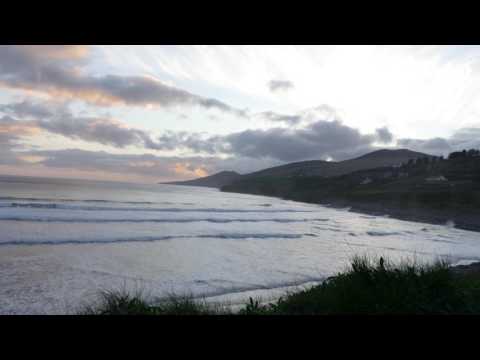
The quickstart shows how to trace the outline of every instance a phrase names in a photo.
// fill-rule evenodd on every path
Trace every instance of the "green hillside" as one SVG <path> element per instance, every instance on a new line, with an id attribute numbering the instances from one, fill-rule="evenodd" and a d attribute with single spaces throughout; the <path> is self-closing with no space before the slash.
<path id="1" fill-rule="evenodd" d="M 452 153 L 448 159 L 427 157 L 405 162 L 399 166 L 390 166 L 358 171 L 339 176 L 327 178 L 318 176 L 288 176 L 283 177 L 265 176 L 239 180 L 229 185 L 222 187 L 222 191 L 245 193 L 279 197 L 292 200 L 338 206 L 351 206 L 355 210 L 381 214 L 388 214 L 406 219 L 439 223 L 452 219 L 461 227 L 472 229 L 480 229 L 480 207 L 480 157 L 477 152 Z"/>

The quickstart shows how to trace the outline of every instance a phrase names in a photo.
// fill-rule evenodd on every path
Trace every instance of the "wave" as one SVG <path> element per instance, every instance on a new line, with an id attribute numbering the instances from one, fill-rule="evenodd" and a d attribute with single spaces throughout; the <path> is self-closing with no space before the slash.
<path id="1" fill-rule="evenodd" d="M 154 208 L 150 207 L 146 208 L 132 207 L 115 207 L 93 206 L 73 205 L 69 205 L 54 203 L 11 203 L 7 204 L 0 204 L 0 208 L 27 208 L 72 210 L 93 211 L 133 211 L 156 212 L 210 212 L 233 213 L 297 213 L 314 212 L 310 210 L 278 209 L 273 210 L 267 209 L 234 209 L 212 208 Z"/>
<path id="2" fill-rule="evenodd" d="M 344 232 L 344 230 L 333 227 L 326 227 L 318 226 L 314 226 L 315 229 L 321 230 L 325 230 L 335 232 Z"/>
<path id="3" fill-rule="evenodd" d="M 235 282 L 231 282 L 232 286 L 229 288 L 220 287 L 219 289 L 205 292 L 200 292 L 193 295 L 194 300 L 195 299 L 214 300 L 216 298 L 231 295 L 245 293 L 249 293 L 253 291 L 268 291 L 285 289 L 285 293 L 290 288 L 296 287 L 301 288 L 307 286 L 313 286 L 321 283 L 329 277 L 325 275 L 326 276 L 303 276 L 300 278 L 288 281 L 284 281 L 268 283 L 264 285 L 259 284 L 245 285 L 239 285 Z M 207 280 L 195 280 L 194 283 L 200 283 L 214 287 L 216 285 Z M 237 305 L 244 304 L 244 299 L 240 299 Z M 163 300 L 165 298 L 159 298 L 159 301 Z M 228 302 L 233 305 L 236 303 Z"/>
<path id="4" fill-rule="evenodd" d="M 455 228 L 456 224 L 455 223 L 453 220 L 448 220 L 445 224 L 446 227 L 451 228 Z"/>
<path id="5" fill-rule="evenodd" d="M 396 235 L 400 235 L 400 233 L 396 232 L 391 232 L 373 231 L 367 231 L 366 234 L 372 236 L 387 236 Z"/>
<path id="6" fill-rule="evenodd" d="M 44 217 L 40 216 L 0 216 L 0 221 L 32 222 L 79 223 L 190 223 L 199 222 L 222 223 L 237 223 L 235 222 L 246 223 L 252 222 L 254 223 L 265 222 L 288 223 L 295 223 L 315 221 L 318 219 L 284 219 L 280 218 L 258 219 L 232 219 L 210 218 L 185 218 L 163 219 L 97 219 L 75 218 Z"/>
<path id="7" fill-rule="evenodd" d="M 153 242 L 180 239 L 186 239 L 195 238 L 206 239 L 210 238 L 217 239 L 230 239 L 234 240 L 251 239 L 294 239 L 301 238 L 302 234 L 284 234 L 286 233 L 274 234 L 269 233 L 263 234 L 252 234 L 233 233 L 229 234 L 194 235 L 179 235 L 157 236 L 137 237 L 110 239 L 79 239 L 49 240 L 19 240 L 0 242 L 0 246 L 15 245 L 52 245 L 75 244 L 103 244 L 120 243 L 143 242 Z"/>
<path id="8" fill-rule="evenodd" d="M 458 244 L 454 241 L 444 240 L 438 239 L 433 239 L 430 241 L 443 243 Z"/>
<path id="9" fill-rule="evenodd" d="M 55 202 L 73 202 L 96 203 L 106 203 L 129 204 L 143 205 L 164 204 L 175 204 L 170 202 L 160 202 L 138 201 L 121 201 L 98 199 L 69 199 L 65 198 L 61 199 L 44 198 L 40 198 L 8 197 L 0 197 L 0 201 L 32 201 Z"/>
<path id="10" fill-rule="evenodd" d="M 59 199 L 45 198 L 35 198 L 13 197 L 0 197 L 0 201 L 27 201 L 44 202 L 48 202 L 57 203 L 55 202 L 67 203 L 71 202 L 76 203 L 107 203 L 116 204 L 139 205 L 172 205 L 176 204 L 175 202 L 171 202 L 165 201 L 161 202 L 141 201 L 121 201 L 98 199 L 73 199 L 63 198 Z M 194 205 L 194 203 L 188 202 L 182 202 L 177 204 L 186 205 Z M 24 204 L 28 206 L 28 203 Z"/>

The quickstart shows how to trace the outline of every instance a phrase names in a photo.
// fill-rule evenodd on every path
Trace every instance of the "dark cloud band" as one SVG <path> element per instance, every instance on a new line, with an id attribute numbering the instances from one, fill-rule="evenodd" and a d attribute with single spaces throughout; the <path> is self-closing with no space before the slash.
<path id="1" fill-rule="evenodd" d="M 8 87 L 39 91 L 58 96 L 80 99 L 97 105 L 108 106 L 117 104 L 143 106 L 150 105 L 165 107 L 171 107 L 180 105 L 193 106 L 199 106 L 205 109 L 214 109 L 242 117 L 246 116 L 247 110 L 238 109 L 216 99 L 203 97 L 161 82 L 153 78 L 138 76 L 126 76 L 110 75 L 97 77 L 86 74 L 83 70 L 83 66 L 86 62 L 86 57 L 87 52 L 83 53 L 75 48 L 56 46 L 43 48 L 42 46 L 0 46 L 0 85 Z"/>

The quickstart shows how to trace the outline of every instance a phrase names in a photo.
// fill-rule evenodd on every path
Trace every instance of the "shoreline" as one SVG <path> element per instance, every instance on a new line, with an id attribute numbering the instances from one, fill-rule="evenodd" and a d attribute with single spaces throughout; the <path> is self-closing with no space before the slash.
<path id="1" fill-rule="evenodd" d="M 467 265 L 459 265 L 451 266 L 451 270 L 453 271 L 455 275 L 480 275 L 480 262 L 476 261 L 471 263 Z"/>
<path id="2" fill-rule="evenodd" d="M 384 206 L 380 207 L 375 204 L 357 204 L 353 205 L 346 205 L 351 207 L 349 211 L 357 213 L 375 216 L 383 216 L 387 215 L 392 218 L 402 220 L 426 224 L 450 226 L 454 228 L 464 230 L 476 232 L 480 232 L 480 215 L 472 214 L 459 214 L 446 211 L 441 212 L 419 208 L 397 208 Z"/>
<path id="3" fill-rule="evenodd" d="M 401 220 L 436 225 L 446 225 L 450 222 L 452 222 L 451 226 L 458 229 L 476 232 L 480 232 L 480 210 L 476 213 L 471 212 L 462 214 L 456 211 L 456 209 L 436 210 L 410 206 L 409 208 L 394 206 L 390 204 L 374 203 L 354 203 L 343 200 L 337 200 L 329 199 L 323 202 L 299 200 L 291 197 L 275 196 L 267 195 L 259 193 L 254 193 L 231 191 L 224 191 L 226 192 L 270 197 L 278 199 L 294 201 L 307 204 L 315 204 L 336 209 L 343 209 L 348 208 L 350 212 L 358 213 L 366 215 L 379 216 L 383 216 L 387 215 L 392 218 Z M 219 191 L 224 192 L 220 188 Z"/>

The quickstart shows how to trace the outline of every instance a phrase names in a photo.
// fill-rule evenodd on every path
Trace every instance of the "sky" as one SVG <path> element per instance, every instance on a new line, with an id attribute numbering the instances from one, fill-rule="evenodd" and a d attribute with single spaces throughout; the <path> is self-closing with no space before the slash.
<path id="1" fill-rule="evenodd" d="M 357 156 L 382 148 L 406 148 L 434 155 L 446 155 L 452 151 L 480 147 L 480 46 L 289 46 L 192 45 L 186 46 L 36 45 L 0 46 L 0 174 L 126 181 L 147 183 L 197 178 L 225 170 L 245 173 L 290 162 L 316 159 L 339 161 Z"/>

